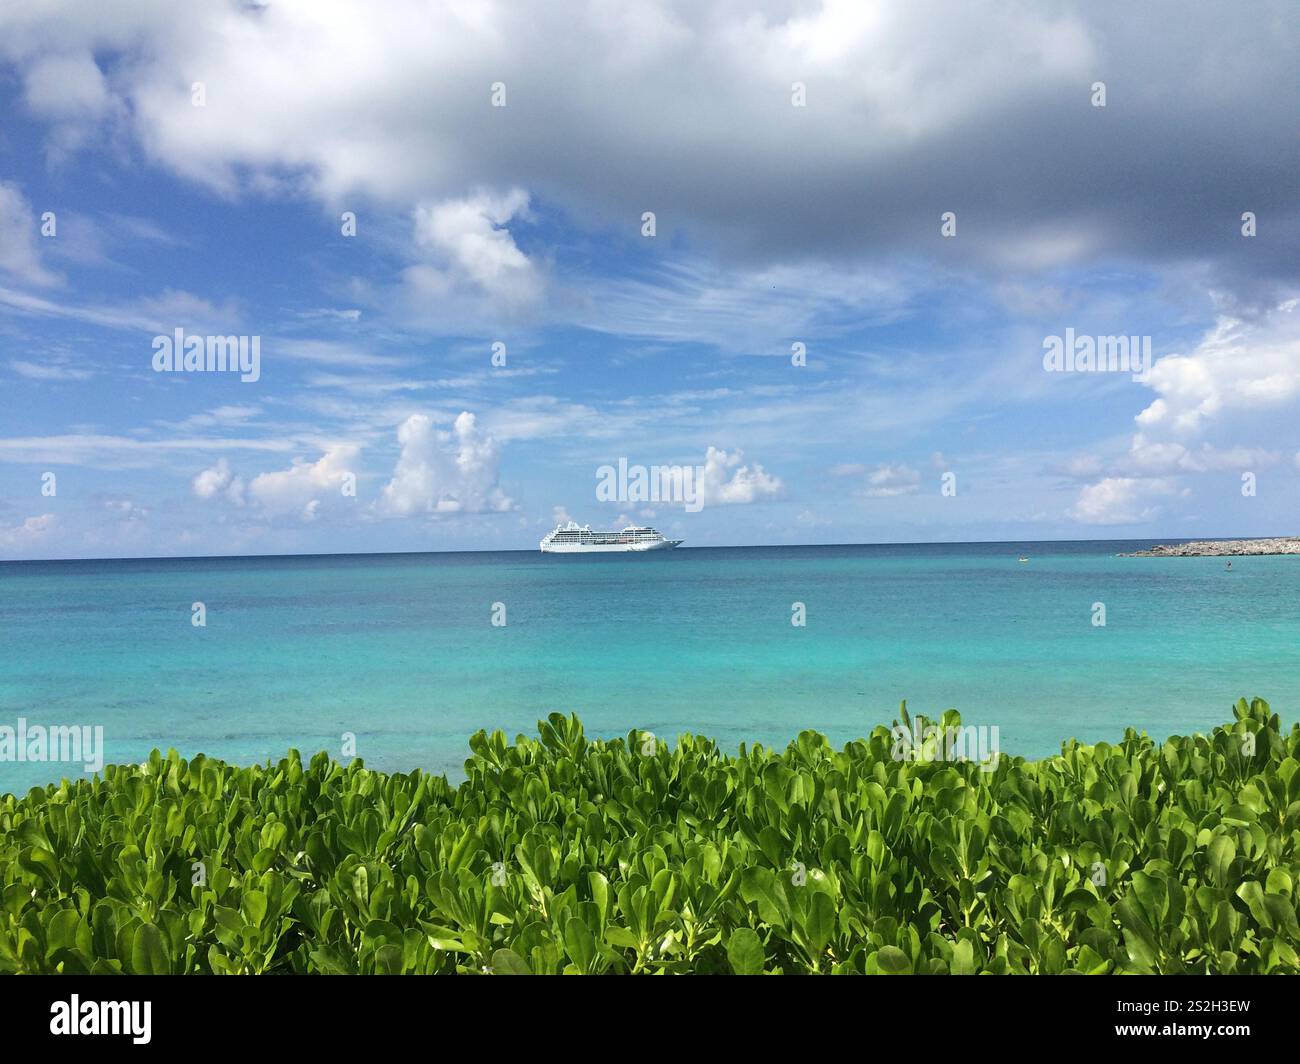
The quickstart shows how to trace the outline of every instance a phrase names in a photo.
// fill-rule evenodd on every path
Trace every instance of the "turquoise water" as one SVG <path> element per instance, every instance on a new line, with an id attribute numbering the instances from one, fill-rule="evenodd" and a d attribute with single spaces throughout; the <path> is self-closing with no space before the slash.
<path id="1" fill-rule="evenodd" d="M 355 733 L 357 755 L 381 769 L 423 767 L 461 778 L 467 737 L 480 728 L 530 733 L 549 711 L 578 711 L 591 735 L 616 736 L 636 727 L 669 738 L 686 731 L 713 736 L 728 750 L 744 740 L 783 744 L 808 727 L 842 743 L 894 718 L 900 700 L 928 715 L 955 706 L 966 722 L 999 727 L 1001 750 L 1033 757 L 1054 753 L 1066 738 L 1115 739 L 1131 724 L 1161 738 L 1221 724 L 1238 696 L 1261 695 L 1289 722 L 1300 702 L 1300 557 L 1242 558 L 1227 573 L 1222 559 L 1116 558 L 1116 552 L 1150 545 L 1113 542 L 691 549 L 637 556 L 551 556 L 533 552 L 0 564 L 0 723 L 103 725 L 108 761 L 141 761 L 154 746 L 249 763 L 282 756 L 287 747 L 340 754 L 343 732 Z M 15 791 L 82 771 L 69 764 L 0 763 L 0 791 Z M 806 604 L 807 627 L 790 624 L 794 602 Z M 190 624 L 195 600 L 206 604 L 207 626 Z M 1093 626 L 1093 602 L 1106 604 L 1106 627 Z M 490 624 L 495 602 L 506 605 L 505 627 Z"/>

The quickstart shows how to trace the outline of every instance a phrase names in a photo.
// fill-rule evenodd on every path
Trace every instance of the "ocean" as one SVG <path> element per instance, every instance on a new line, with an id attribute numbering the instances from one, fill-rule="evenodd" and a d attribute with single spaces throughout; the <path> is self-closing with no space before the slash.
<path id="1" fill-rule="evenodd" d="M 670 741 L 683 731 L 710 736 L 731 752 L 743 741 L 782 746 L 807 728 L 843 743 L 895 718 L 903 698 L 914 715 L 958 708 L 965 723 L 997 728 L 1002 752 L 1033 757 L 1053 754 L 1065 739 L 1116 740 L 1129 725 L 1161 738 L 1222 724 L 1237 697 L 1263 696 L 1290 723 L 1300 702 L 1300 557 L 1239 557 L 1227 573 L 1223 558 L 1116 558 L 1151 541 L 695 548 L 639 555 L 562 556 L 517 552 L 0 563 L 0 726 L 101 725 L 108 762 L 140 762 L 154 747 L 248 763 L 280 758 L 289 747 L 341 756 L 346 732 L 368 767 L 389 770 L 428 769 L 460 780 L 470 734 L 481 728 L 530 733 L 549 712 L 578 713 L 590 736 L 615 737 L 637 728 Z M 80 764 L 0 761 L 0 793 L 84 774 Z M 206 625 L 193 625 L 195 602 L 204 606 Z M 793 625 L 801 602 L 806 625 Z"/>

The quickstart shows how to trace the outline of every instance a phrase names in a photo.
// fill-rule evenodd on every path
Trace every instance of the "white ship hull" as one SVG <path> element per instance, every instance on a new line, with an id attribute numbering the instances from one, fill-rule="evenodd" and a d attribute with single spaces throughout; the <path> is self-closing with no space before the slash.
<path id="1" fill-rule="evenodd" d="M 655 542 L 618 544 L 558 544 L 544 543 L 540 548 L 543 553 L 576 553 L 574 554 L 644 552 L 671 549 L 677 547 L 682 541 L 665 540 Z"/>
<path id="2" fill-rule="evenodd" d="M 640 553 L 670 549 L 679 546 L 682 540 L 668 540 L 660 533 L 651 527 L 630 525 L 619 531 L 594 531 L 588 526 L 580 526 L 571 521 L 567 525 L 559 526 L 540 541 L 539 548 L 544 553 Z"/>

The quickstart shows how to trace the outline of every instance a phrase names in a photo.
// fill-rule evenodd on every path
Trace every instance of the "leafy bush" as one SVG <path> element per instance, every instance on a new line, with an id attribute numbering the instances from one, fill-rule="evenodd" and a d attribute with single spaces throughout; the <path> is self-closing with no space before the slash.
<path id="1" fill-rule="evenodd" d="M 1118 745 L 1066 743 L 1060 755 L 1035 762 L 1003 756 L 991 773 L 970 762 L 896 761 L 888 728 L 836 751 L 817 733 L 805 732 L 780 755 L 757 746 L 727 757 L 709 740 L 685 735 L 671 751 L 651 740 L 588 741 L 577 719 L 552 714 L 535 740 L 477 733 L 460 787 L 420 772 L 387 775 L 316 755 L 305 768 L 296 752 L 274 765 L 245 768 L 154 752 L 147 764 L 0 799 L 0 970 L 25 972 L 230 973 L 658 972 L 925 973 L 1297 972 L 1296 880 L 1300 875 L 1300 725 L 1285 735 L 1264 701 L 1238 702 L 1231 725 L 1159 745 L 1130 729 Z"/>

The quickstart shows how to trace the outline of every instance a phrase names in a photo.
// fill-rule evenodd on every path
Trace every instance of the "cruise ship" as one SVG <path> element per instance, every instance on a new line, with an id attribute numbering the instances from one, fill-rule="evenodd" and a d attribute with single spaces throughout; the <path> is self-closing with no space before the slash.
<path id="1" fill-rule="evenodd" d="M 581 526 L 570 520 L 567 525 L 558 526 L 540 541 L 540 551 L 551 553 L 640 552 L 668 549 L 679 546 L 682 540 L 669 540 L 653 528 L 638 526 L 629 526 L 619 531 L 592 531 L 590 526 Z"/>

